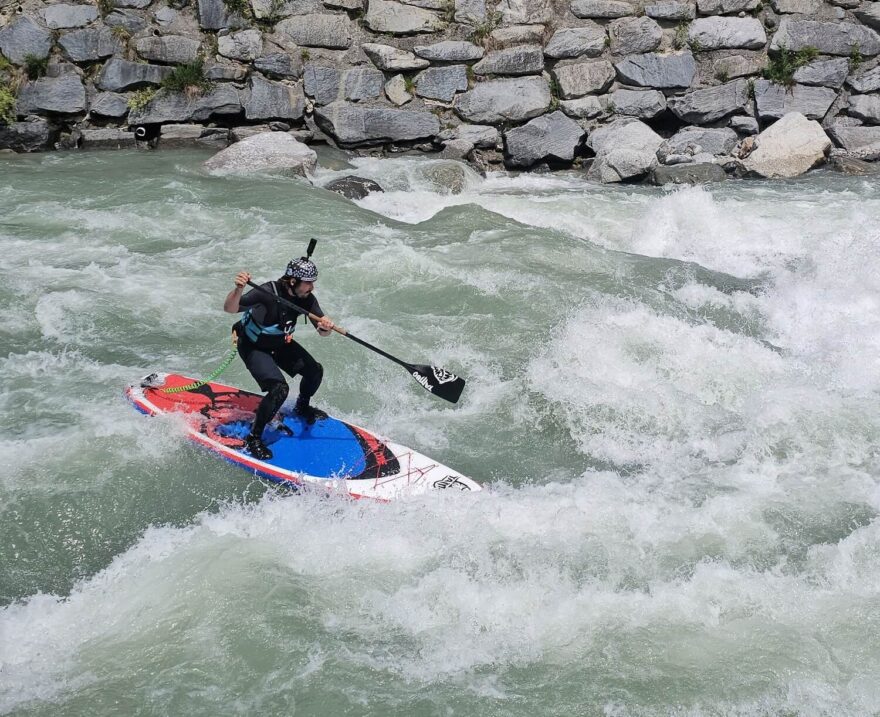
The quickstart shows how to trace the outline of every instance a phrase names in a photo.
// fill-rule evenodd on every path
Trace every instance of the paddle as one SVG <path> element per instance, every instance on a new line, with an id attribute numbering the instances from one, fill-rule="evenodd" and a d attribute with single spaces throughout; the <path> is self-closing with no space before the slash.
<path id="1" fill-rule="evenodd" d="M 465 380 L 442 368 L 429 365 L 419 365 L 407 363 L 359 338 L 338 326 L 334 326 L 334 331 L 348 338 L 405 368 L 420 385 L 431 393 L 452 403 L 456 403 L 462 393 L 465 386 Z M 249 286 L 271 297 L 279 303 L 300 313 L 317 322 L 320 317 L 269 291 L 251 281 L 247 281 Z"/>

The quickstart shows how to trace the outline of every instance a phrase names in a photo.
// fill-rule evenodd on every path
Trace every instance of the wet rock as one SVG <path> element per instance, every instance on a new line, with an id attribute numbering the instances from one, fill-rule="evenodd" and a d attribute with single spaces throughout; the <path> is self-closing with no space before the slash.
<path id="1" fill-rule="evenodd" d="M 672 166 L 656 166 L 652 168 L 649 177 L 649 183 L 659 186 L 670 184 L 702 184 L 723 181 L 728 177 L 722 167 L 713 163 L 696 163 L 694 164 L 683 164 Z"/>
<path id="2" fill-rule="evenodd" d="M 107 61 L 102 70 L 96 83 L 99 88 L 108 91 L 117 91 L 141 88 L 150 85 L 157 85 L 174 70 L 168 67 L 131 62 L 115 57 Z"/>
<path id="3" fill-rule="evenodd" d="M 756 147 L 743 161 L 743 166 L 749 173 L 764 177 L 791 177 L 800 175 L 817 165 L 823 162 L 831 147 L 831 142 L 818 122 L 809 120 L 801 113 L 790 113 L 756 136 Z"/>
<path id="4" fill-rule="evenodd" d="M 763 26 L 759 20 L 751 18 L 709 17 L 694 20 L 690 25 L 688 31 L 688 42 L 693 46 L 698 46 L 702 51 L 725 49 L 756 49 L 763 48 L 767 41 L 766 34 Z"/>
<path id="5" fill-rule="evenodd" d="M 254 62 L 254 68 L 266 75 L 283 78 L 294 79 L 301 77 L 303 72 L 303 66 L 301 56 L 291 54 L 283 52 L 277 52 L 258 57 Z"/>
<path id="6" fill-rule="evenodd" d="M 424 179 L 432 185 L 434 190 L 441 194 L 459 194 L 467 187 L 469 169 L 461 163 L 456 161 L 438 161 L 429 163 L 423 167 L 421 173 Z"/>
<path id="7" fill-rule="evenodd" d="M 597 60 L 564 65 L 558 65 L 554 68 L 552 73 L 558 85 L 560 97 L 564 99 L 571 99 L 588 94 L 604 92 L 611 84 L 615 77 L 615 70 L 611 63 L 605 60 Z"/>
<path id="8" fill-rule="evenodd" d="M 114 118 L 120 118 L 125 116 L 128 112 L 127 100 L 124 96 L 110 92 L 102 92 L 96 96 L 91 105 L 90 112 L 93 115 Z"/>
<path id="9" fill-rule="evenodd" d="M 705 153 L 714 156 L 730 155 L 740 139 L 734 129 L 724 128 L 716 128 L 685 127 L 668 139 L 664 141 L 658 149 L 657 154 L 659 161 L 665 164 L 670 156 L 679 155 L 688 155 L 692 156 Z"/>
<path id="10" fill-rule="evenodd" d="M 395 109 L 365 107 L 345 102 L 338 101 L 316 110 L 315 117 L 318 127 L 332 136 L 339 142 L 347 145 L 368 144 L 417 140 L 434 137 L 440 131 L 439 120 L 432 113 Z"/>
<path id="11" fill-rule="evenodd" d="M 377 33 L 402 34 L 428 33 L 442 30 L 445 24 L 436 13 L 421 8 L 415 7 L 390 0 L 370 0 L 364 21 L 367 27 Z"/>
<path id="12" fill-rule="evenodd" d="M 850 156 L 870 161 L 880 159 L 880 127 L 845 126 L 836 124 L 828 128 L 828 133 L 836 145 L 846 150 Z"/>
<path id="13" fill-rule="evenodd" d="M 276 119 L 299 120 L 303 115 L 305 102 L 301 82 L 294 86 L 270 81 L 254 73 L 250 79 L 249 85 L 243 96 L 242 105 L 244 109 L 246 118 L 250 120 L 263 120 Z"/>
<path id="14" fill-rule="evenodd" d="M 880 173 L 880 165 L 862 160 L 854 158 L 842 156 L 832 156 L 828 162 L 828 168 L 834 171 L 851 176 L 870 176 Z"/>
<path id="15" fill-rule="evenodd" d="M 40 13 L 49 29 L 63 29 L 84 27 L 98 18 L 98 11 L 96 7 L 91 5 L 75 5 L 61 3 L 53 5 L 49 5 L 41 9 Z"/>
<path id="16" fill-rule="evenodd" d="M 105 27 L 71 31 L 62 35 L 58 41 L 68 59 L 74 62 L 90 62 L 106 58 L 123 51 L 123 46 L 110 29 Z"/>
<path id="17" fill-rule="evenodd" d="M 631 180 L 645 175 L 656 161 L 656 152 L 663 139 L 646 125 L 637 120 L 620 119 L 597 129 L 588 136 L 587 145 L 597 154 L 587 173 L 589 179 L 609 183 Z"/>
<path id="18" fill-rule="evenodd" d="M 508 165 L 516 167 L 528 167 L 540 161 L 571 162 L 585 132 L 579 125 L 560 111 L 557 111 L 534 119 L 522 126 L 506 131 L 504 135 L 506 161 Z"/>
<path id="19" fill-rule="evenodd" d="M 451 102 L 456 94 L 468 89 L 467 69 L 465 65 L 453 65 L 440 67 L 432 67 L 421 72 L 415 77 L 416 92 L 417 96 Z"/>
<path id="20" fill-rule="evenodd" d="M 484 54 L 484 49 L 470 42 L 460 41 L 445 41 L 427 45 L 418 45 L 414 47 L 414 53 L 420 57 L 435 62 L 467 62 L 481 59 Z"/>
<path id="21" fill-rule="evenodd" d="M 206 161 L 203 166 L 213 173 L 223 174 L 234 173 L 275 172 L 291 175 L 305 176 L 314 171 L 317 163 L 317 156 L 315 152 L 286 133 L 280 132 L 266 132 L 246 138 L 222 150 Z"/>
<path id="22" fill-rule="evenodd" d="M 627 2 L 623 2 L 615 0 L 572 0 L 571 5 L 571 10 L 574 15 L 580 18 L 593 18 L 610 19 L 623 17 L 635 14 L 636 10 L 635 6 Z"/>
<path id="23" fill-rule="evenodd" d="M 560 29 L 553 34 L 544 50 L 544 54 L 554 59 L 573 58 L 582 56 L 595 57 L 601 55 L 605 48 L 607 37 L 605 29 L 596 23 L 588 20 L 588 24 L 582 27 Z"/>
<path id="24" fill-rule="evenodd" d="M 231 85 L 219 84 L 211 91 L 198 96 L 190 96 L 186 93 L 161 91 L 143 108 L 129 110 L 129 125 L 192 122 L 204 121 L 213 116 L 224 116 L 237 115 L 242 112 L 242 105 L 238 90 Z"/>
<path id="25" fill-rule="evenodd" d="M 243 30 L 218 37 L 218 50 L 219 54 L 228 58 L 248 62 L 255 60 L 263 54 L 263 42 L 262 33 L 257 30 Z"/>
<path id="26" fill-rule="evenodd" d="M 52 145 L 54 132 L 49 122 L 41 118 L 32 117 L 22 122 L 14 122 L 9 125 L 0 124 L 0 149 L 8 149 L 17 152 L 30 152 L 50 149 Z"/>
<path id="27" fill-rule="evenodd" d="M 485 57 L 473 66 L 473 70 L 476 74 L 489 75 L 508 75 L 515 76 L 535 74 L 540 74 L 544 68 L 544 55 L 543 48 L 539 45 L 522 45 L 488 53 Z"/>
<path id="28" fill-rule="evenodd" d="M 56 77 L 45 77 L 32 82 L 26 83 L 19 93 L 17 101 L 16 110 L 19 115 L 25 115 L 35 113 L 76 114 L 84 112 L 86 107 L 86 97 L 85 88 L 79 76 L 71 73 Z"/>
<path id="29" fill-rule="evenodd" d="M 744 113 L 749 102 L 749 91 L 748 82 L 743 79 L 739 79 L 714 87 L 693 91 L 677 97 L 669 98 L 668 105 L 673 113 L 685 122 L 692 124 L 707 124 L 718 121 L 729 115 L 739 113 Z"/>
<path id="30" fill-rule="evenodd" d="M 695 5 L 689 2 L 678 2 L 674 0 L 667 1 L 650 4 L 645 7 L 645 13 L 648 17 L 659 20 L 670 21 L 682 21 L 695 19 L 696 11 Z"/>
<path id="31" fill-rule="evenodd" d="M 25 57 L 32 56 L 41 59 L 48 57 L 52 44 L 52 36 L 27 16 L 23 16 L 0 29 L 0 53 L 13 63 L 20 65 L 25 64 Z"/>
<path id="32" fill-rule="evenodd" d="M 875 31 L 863 26 L 844 22 L 822 22 L 806 20 L 796 20 L 786 17 L 782 21 L 770 44 L 770 50 L 775 53 L 783 47 L 795 51 L 814 46 L 821 54 L 849 57 L 854 47 L 858 47 L 859 52 L 864 56 L 873 56 L 880 53 L 880 38 Z"/>
<path id="33" fill-rule="evenodd" d="M 500 124 L 506 122 L 521 122 L 543 114 L 549 107 L 552 99 L 548 83 L 541 77 L 525 77 L 521 78 L 501 79 L 479 83 L 473 89 L 458 96 L 455 101 L 455 111 L 463 119 L 473 123 L 488 124 Z"/>
<path id="34" fill-rule="evenodd" d="M 135 148 L 137 144 L 134 133 L 121 128 L 102 128 L 98 129 L 84 129 L 80 131 L 80 146 L 84 149 L 114 149 Z"/>
<path id="35" fill-rule="evenodd" d="M 614 64 L 619 80 L 627 84 L 645 87 L 670 89 L 675 88 L 686 88 L 690 86 L 696 73 L 696 63 L 690 51 L 661 55 L 655 53 L 629 56 Z"/>
<path id="36" fill-rule="evenodd" d="M 351 46 L 353 30 L 351 21 L 344 15 L 307 14 L 289 18 L 281 21 L 276 26 L 276 32 L 288 38 L 299 46 L 308 47 L 321 47 L 331 49 L 347 49 Z"/>
<path id="37" fill-rule="evenodd" d="M 609 26 L 610 47 L 612 53 L 620 55 L 630 55 L 650 52 L 659 46 L 662 38 L 662 31 L 659 25 L 649 17 L 639 17 L 633 18 L 629 17 L 613 21 Z"/>
<path id="38" fill-rule="evenodd" d="M 407 86 L 406 81 L 403 75 L 398 74 L 386 82 L 384 88 L 386 96 L 391 102 L 397 106 L 401 106 L 412 100 L 412 96 L 407 90 Z"/>
<path id="39" fill-rule="evenodd" d="M 655 90 L 641 90 L 619 89 L 611 93 L 610 100 L 614 108 L 614 112 L 619 115 L 636 117 L 642 119 L 651 119 L 663 112 L 667 106 L 666 99 L 662 92 Z"/>
<path id="40" fill-rule="evenodd" d="M 822 87 L 815 87 L 803 85 L 794 85 L 788 88 L 763 79 L 755 81 L 754 86 L 755 105 L 760 119 L 778 119 L 790 113 L 801 113 L 809 119 L 822 119 L 838 95 L 833 89 Z"/>
<path id="41" fill-rule="evenodd" d="M 351 200 L 360 200 L 366 197 L 370 192 L 384 192 L 383 188 L 376 182 L 366 178 L 350 175 L 333 181 L 324 186 L 324 189 L 338 193 Z"/>
<path id="42" fill-rule="evenodd" d="M 168 35 L 159 37 L 154 36 L 142 38 L 136 41 L 135 46 L 138 53 L 142 58 L 149 60 L 166 64 L 183 64 L 195 61 L 199 54 L 200 42 L 194 39 L 177 35 Z"/>
<path id="43" fill-rule="evenodd" d="M 376 43 L 365 43 L 360 46 L 364 52 L 379 70 L 393 72 L 402 72 L 419 70 L 428 67 L 430 63 L 427 59 L 416 57 L 413 53 L 390 46 Z"/>

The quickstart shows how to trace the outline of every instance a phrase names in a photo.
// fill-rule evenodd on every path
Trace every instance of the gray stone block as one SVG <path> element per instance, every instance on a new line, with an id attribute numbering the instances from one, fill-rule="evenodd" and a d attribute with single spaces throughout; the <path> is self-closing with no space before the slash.
<path id="1" fill-rule="evenodd" d="M 579 125 L 560 111 L 534 119 L 522 126 L 504 132 L 506 163 L 511 166 L 528 167 L 540 161 L 571 162 L 585 132 Z"/>
<path id="2" fill-rule="evenodd" d="M 543 48 L 539 45 L 522 45 L 491 52 L 473 66 L 473 70 L 476 74 L 489 75 L 506 75 L 515 76 L 539 74 L 544 70 L 544 57 Z"/>
<path id="3" fill-rule="evenodd" d="M 659 55 L 655 53 L 629 56 L 614 64 L 619 80 L 627 84 L 645 87 L 670 89 L 677 88 L 686 88 L 690 86 L 696 73 L 696 63 L 690 50 L 676 53 Z"/>
<path id="4" fill-rule="evenodd" d="M 129 110 L 129 125 L 160 123 L 200 122 L 215 116 L 227 116 L 240 114 L 242 110 L 241 98 L 237 89 L 230 84 L 218 84 L 212 91 L 199 95 L 191 96 L 186 93 L 162 90 L 143 108 Z"/>
<path id="5" fill-rule="evenodd" d="M 122 44 L 109 28 L 102 27 L 77 30 L 65 33 L 59 38 L 59 44 L 64 51 L 66 57 L 74 62 L 90 62 L 106 58 L 123 51 Z"/>
<path id="6" fill-rule="evenodd" d="M 847 110 L 848 114 L 863 120 L 866 124 L 873 125 L 880 124 L 880 97 L 873 95 L 853 95 L 849 97 Z"/>
<path id="7" fill-rule="evenodd" d="M 588 94 L 604 92 L 613 82 L 615 75 L 615 70 L 611 63 L 605 60 L 596 60 L 565 65 L 558 65 L 553 69 L 552 73 L 558 85 L 561 99 L 571 99 Z"/>
<path id="8" fill-rule="evenodd" d="M 278 52 L 261 56 L 254 61 L 254 68 L 266 75 L 284 78 L 298 78 L 302 76 L 303 66 L 301 56 L 282 52 Z"/>
<path id="9" fill-rule="evenodd" d="M 174 70 L 168 67 L 131 62 L 115 57 L 106 62 L 96 83 L 98 88 L 109 91 L 117 91 L 141 88 L 148 85 L 157 85 Z"/>
<path id="10" fill-rule="evenodd" d="M 371 68 L 354 68 L 343 72 L 342 81 L 345 99 L 355 101 L 379 98 L 382 94 L 385 81 L 383 73 Z"/>
<path id="11" fill-rule="evenodd" d="M 880 65 L 869 70 L 857 72 L 852 75 L 851 74 L 845 83 L 858 93 L 868 93 L 877 91 L 880 87 Z"/>
<path id="12" fill-rule="evenodd" d="M 250 29 L 223 35 L 218 38 L 218 53 L 225 57 L 245 62 L 250 62 L 255 60 L 263 54 L 263 38 L 260 30 Z"/>
<path id="13" fill-rule="evenodd" d="M 656 166 L 651 169 L 649 180 L 651 184 L 659 186 L 670 184 L 687 184 L 691 185 L 717 182 L 727 180 L 727 175 L 721 166 L 711 163 L 698 163 L 694 164 L 683 164 L 672 166 Z"/>
<path id="14" fill-rule="evenodd" d="M 0 149 L 12 150 L 16 152 L 29 152 L 45 150 L 51 148 L 55 132 L 50 124 L 46 119 L 35 117 L 23 122 L 14 122 L 9 125 L 0 125 Z"/>
<path id="15" fill-rule="evenodd" d="M 619 89 L 611 93 L 610 98 L 614 113 L 619 115 L 636 117 L 642 119 L 651 119 L 663 112 L 667 106 L 666 99 L 662 92 L 655 90 L 641 90 Z"/>
<path id="16" fill-rule="evenodd" d="M 697 0 L 697 8 L 700 15 L 723 15 L 743 13 L 747 13 L 757 10 L 760 0 Z"/>
<path id="17" fill-rule="evenodd" d="M 283 20 L 276 25 L 276 32 L 288 38 L 298 45 L 305 47 L 320 47 L 332 49 L 348 49 L 352 44 L 353 26 L 347 16 L 341 15 L 310 14 L 293 17 Z"/>
<path id="18" fill-rule="evenodd" d="M 439 62 L 467 62 L 480 59 L 484 54 L 483 48 L 467 41 L 443 41 L 429 45 L 417 45 L 413 48 L 415 54 L 430 61 Z"/>
<path id="19" fill-rule="evenodd" d="M 0 29 L 0 52 L 14 64 L 22 65 L 28 55 L 41 59 L 48 57 L 52 44 L 52 38 L 49 32 L 37 25 L 30 17 L 23 16 Z"/>
<path id="20" fill-rule="evenodd" d="M 757 49 L 762 48 L 766 45 L 767 39 L 763 26 L 757 18 L 708 17 L 694 20 L 690 25 L 688 31 L 688 42 L 694 47 L 698 46 L 702 51 L 726 49 Z"/>
<path id="21" fill-rule="evenodd" d="M 731 154 L 740 139 L 734 129 L 726 128 L 717 128 L 685 127 L 663 142 L 657 151 L 658 160 L 665 164 L 670 156 L 692 156 L 702 154 L 706 154 L 717 157 Z"/>
<path id="22" fill-rule="evenodd" d="M 41 8 L 40 13 L 49 29 L 81 28 L 98 19 L 98 9 L 92 5 L 74 5 L 62 3 L 51 5 Z"/>
<path id="23" fill-rule="evenodd" d="M 248 87 L 243 93 L 242 102 L 246 118 L 250 120 L 269 120 L 273 119 L 292 120 L 300 120 L 303 115 L 305 100 L 300 82 L 293 86 L 267 80 L 257 74 L 253 74 L 250 79 Z"/>
<path id="24" fill-rule="evenodd" d="M 456 94 L 468 89 L 467 69 L 465 65 L 451 65 L 453 66 L 433 67 L 420 72 L 415 78 L 416 92 L 418 96 L 447 102 L 451 102 Z"/>
<path id="25" fill-rule="evenodd" d="M 645 13 L 648 17 L 659 20 L 670 21 L 682 21 L 695 19 L 696 13 L 696 9 L 694 4 L 689 2 L 679 2 L 675 0 L 669 0 L 647 5 L 645 8 Z"/>
<path id="26" fill-rule="evenodd" d="M 831 105 L 837 97 L 837 93 L 832 89 L 824 87 L 814 87 L 803 85 L 794 85 L 788 88 L 763 79 L 754 82 L 754 91 L 756 107 L 759 118 L 764 119 L 779 119 L 792 112 L 801 113 L 809 119 L 820 120 L 824 117 Z"/>
<path id="27" fill-rule="evenodd" d="M 638 54 L 650 52 L 658 47 L 662 38 L 662 31 L 659 25 L 649 17 L 637 17 L 635 18 L 623 18 L 611 22 L 608 29 L 610 40 L 610 46 L 612 53 L 622 55 Z"/>
<path id="28" fill-rule="evenodd" d="M 118 118 L 124 117 L 129 111 L 126 97 L 112 92 L 102 92 L 97 95 L 91 104 L 90 111 L 91 114 L 105 117 Z"/>
<path id="29" fill-rule="evenodd" d="M 181 35 L 168 35 L 166 36 L 152 36 L 138 39 L 135 44 L 138 55 L 147 60 L 168 64 L 183 64 L 192 62 L 198 58 L 201 41 Z"/>
<path id="30" fill-rule="evenodd" d="M 373 43 L 364 43 L 360 47 L 379 70 L 393 72 L 402 72 L 419 70 L 428 67 L 430 63 L 427 59 L 421 58 L 410 52 L 388 45 Z"/>
<path id="31" fill-rule="evenodd" d="M 455 101 L 455 110 L 461 118 L 473 123 L 488 124 L 500 124 L 506 122 L 521 122 L 545 113 L 551 102 L 551 94 L 547 81 L 541 77 L 524 77 L 520 78 L 500 79 L 479 83 L 471 90 L 457 97 Z"/>
<path id="32" fill-rule="evenodd" d="M 830 87 L 837 89 L 841 88 L 849 72 L 849 58 L 833 58 L 824 60 L 815 60 L 796 70 L 793 76 L 794 81 L 800 84 Z"/>
<path id="33" fill-rule="evenodd" d="M 692 91 L 681 96 L 673 97 L 668 100 L 668 105 L 674 114 L 684 121 L 693 124 L 708 124 L 719 120 L 731 114 L 744 113 L 749 101 L 749 93 L 748 82 L 743 79 L 739 79 L 714 87 Z"/>
<path id="34" fill-rule="evenodd" d="M 431 11 L 389 0 L 370 0 L 364 22 L 368 28 L 378 33 L 401 34 L 429 33 L 441 30 L 446 25 L 437 14 Z"/>
<path id="35" fill-rule="evenodd" d="M 59 77 L 45 77 L 32 82 L 26 83 L 19 93 L 17 100 L 16 111 L 18 115 L 49 113 L 56 114 L 78 114 L 84 112 L 86 108 L 86 97 L 85 88 L 79 76 L 70 72 Z"/>
<path id="36" fill-rule="evenodd" d="M 880 126 L 865 127 L 861 126 L 844 126 L 836 124 L 827 128 L 828 133 L 836 145 L 844 149 L 851 156 L 870 161 L 880 160 Z"/>
<path id="37" fill-rule="evenodd" d="M 770 44 L 770 51 L 779 51 L 783 46 L 790 50 L 796 51 L 809 47 L 814 47 L 822 54 L 834 55 L 848 57 L 855 47 L 864 56 L 873 56 L 880 53 L 880 36 L 868 27 L 844 22 L 822 22 L 806 20 L 796 20 L 786 17 L 782 21 Z"/>
<path id="38" fill-rule="evenodd" d="M 582 56 L 595 57 L 601 55 L 605 48 L 608 37 L 604 28 L 596 23 L 588 20 L 588 24 L 582 27 L 560 29 L 553 34 L 544 50 L 544 54 L 554 59 L 573 58 Z"/>
<path id="39" fill-rule="evenodd" d="M 583 18 L 593 18 L 610 19 L 628 16 L 635 15 L 636 9 L 635 5 L 617 0 L 572 0 L 571 5 L 571 11 L 576 17 Z"/>
<path id="40" fill-rule="evenodd" d="M 344 145 L 379 144 L 383 143 L 411 141 L 430 138 L 437 135 L 440 129 L 438 118 L 431 113 L 396 109 L 366 107 L 345 102 L 335 102 L 316 110 L 315 117 L 318 127 Z"/>

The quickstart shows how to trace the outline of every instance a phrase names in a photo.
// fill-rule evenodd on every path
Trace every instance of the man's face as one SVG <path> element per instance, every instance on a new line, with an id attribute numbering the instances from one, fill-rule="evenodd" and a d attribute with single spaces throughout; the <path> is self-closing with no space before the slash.
<path id="1" fill-rule="evenodd" d="M 312 291 L 314 286 L 314 282 L 305 281 L 301 281 L 294 287 L 294 294 L 299 298 L 306 298 Z"/>

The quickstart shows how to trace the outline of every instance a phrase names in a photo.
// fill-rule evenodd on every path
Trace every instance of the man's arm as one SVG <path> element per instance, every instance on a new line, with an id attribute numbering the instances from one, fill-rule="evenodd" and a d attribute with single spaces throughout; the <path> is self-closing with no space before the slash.
<path id="1" fill-rule="evenodd" d="M 335 325 L 329 318 L 325 316 L 316 297 L 312 296 L 313 300 L 311 311 L 312 313 L 320 317 L 318 322 L 312 322 L 319 334 L 320 335 L 325 337 L 331 334 Z"/>
<path id="2" fill-rule="evenodd" d="M 234 280 L 234 289 L 230 291 L 225 300 L 223 308 L 226 313 L 238 313 L 240 310 L 240 301 L 244 287 L 251 278 L 251 275 L 246 271 L 241 271 L 236 276 Z"/>

